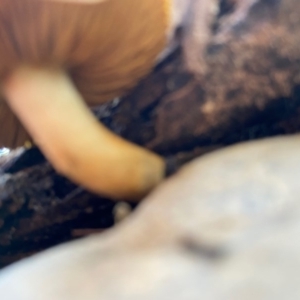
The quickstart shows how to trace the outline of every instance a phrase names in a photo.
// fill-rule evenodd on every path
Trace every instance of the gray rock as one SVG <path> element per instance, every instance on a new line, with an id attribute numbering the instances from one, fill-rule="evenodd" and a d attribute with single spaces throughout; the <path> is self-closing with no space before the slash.
<path id="1" fill-rule="evenodd" d="M 291 300 L 300 298 L 300 288 L 298 283 L 300 275 L 300 242 L 298 238 L 300 231 L 300 204 L 298 200 L 300 193 L 300 136 L 291 136 L 243 144 L 212 153 L 191 162 L 147 197 L 139 209 L 123 222 L 105 233 L 56 247 L 11 266 L 0 272 L 0 300 L 94 300 L 98 299 L 117 300 L 172 300 L 190 300 L 281 299 L 286 298 Z"/>

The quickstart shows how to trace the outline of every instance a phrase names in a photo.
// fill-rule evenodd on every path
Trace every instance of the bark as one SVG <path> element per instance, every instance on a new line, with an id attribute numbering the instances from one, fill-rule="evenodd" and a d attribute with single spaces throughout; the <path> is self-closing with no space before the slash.
<path id="1" fill-rule="evenodd" d="M 95 109 L 96 115 L 111 129 L 125 138 L 151 149 L 163 155 L 167 160 L 170 174 L 184 163 L 199 155 L 237 142 L 275 135 L 298 132 L 300 128 L 300 98 L 299 93 L 300 71 L 300 21 L 297 16 L 300 9 L 300 4 L 298 0 L 272 1 L 261 0 L 245 13 L 241 21 L 236 23 L 230 14 L 231 10 L 223 7 L 228 15 L 220 15 L 220 22 L 216 23 L 215 30 L 206 54 L 207 72 L 202 76 L 195 76 L 186 69 L 182 51 L 178 49 L 162 63 L 127 96 L 120 100 L 116 99 L 109 104 Z M 79 230 L 102 229 L 113 225 L 114 202 L 91 194 L 72 184 L 64 178 L 56 174 L 37 149 L 30 149 L 2 164 L 2 174 L 0 178 L 0 265 L 5 265 L 27 255 L 61 242 L 75 238 Z"/>

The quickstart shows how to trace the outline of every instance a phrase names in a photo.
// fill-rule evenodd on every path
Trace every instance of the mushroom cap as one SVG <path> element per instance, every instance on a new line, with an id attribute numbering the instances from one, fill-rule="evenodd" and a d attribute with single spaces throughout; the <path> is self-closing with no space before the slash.
<path id="1" fill-rule="evenodd" d="M 167 0 L 110 0 L 90 4 L 53 1 L 29 0 L 0 0 L 0 78 L 2 82 L 9 73 L 22 64 L 28 64 L 49 67 L 56 67 L 63 68 L 69 74 L 88 105 L 97 105 L 123 94 L 130 89 L 144 76 L 148 73 L 154 64 L 158 54 L 163 50 L 166 42 L 166 34 L 168 23 Z M 0 146 L 14 147 L 22 144 L 28 136 L 18 121 L 12 114 L 7 105 L 0 99 Z"/>

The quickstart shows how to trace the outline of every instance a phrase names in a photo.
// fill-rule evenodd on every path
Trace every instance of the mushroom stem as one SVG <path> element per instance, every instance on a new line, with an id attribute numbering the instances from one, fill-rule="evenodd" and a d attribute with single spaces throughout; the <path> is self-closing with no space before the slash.
<path id="1" fill-rule="evenodd" d="M 86 105 L 67 74 L 60 69 L 42 68 L 27 66 L 21 66 L 12 73 L 4 82 L 3 90 L 9 104 L 19 118 L 30 133 L 36 144 L 41 148 L 56 170 L 77 183 L 94 192 L 118 199 L 126 199 L 137 200 L 141 198 L 164 177 L 165 165 L 163 159 L 154 153 L 126 141 L 112 133 L 97 120 Z"/>

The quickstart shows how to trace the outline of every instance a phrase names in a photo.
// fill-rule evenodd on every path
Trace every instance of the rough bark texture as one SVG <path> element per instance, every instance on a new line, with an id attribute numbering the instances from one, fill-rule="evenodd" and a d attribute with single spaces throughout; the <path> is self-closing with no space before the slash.
<path id="1" fill-rule="evenodd" d="M 240 22 L 236 22 L 230 14 L 231 10 L 223 9 L 227 13 L 216 26 L 211 43 L 205 56 L 207 63 L 207 73 L 199 79 L 186 70 L 182 53 L 178 49 L 165 61 L 158 66 L 137 88 L 121 101 L 117 100 L 96 110 L 96 114 L 109 128 L 126 138 L 151 149 L 165 156 L 169 163 L 171 173 L 186 161 L 212 150 L 241 141 L 263 137 L 296 132 L 300 130 L 300 97 L 299 93 L 300 73 L 300 21 L 298 17 L 300 10 L 300 4 L 298 0 L 273 1 L 261 0 L 247 11 Z M 31 149 L 3 165 L 0 180 L 0 266 L 4 265 L 54 244 L 74 238 L 74 229 L 90 228 L 106 228 L 113 224 L 114 202 L 93 195 L 82 190 L 55 173 L 35 148 Z"/>

